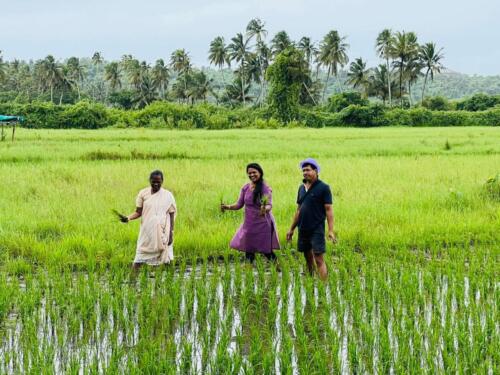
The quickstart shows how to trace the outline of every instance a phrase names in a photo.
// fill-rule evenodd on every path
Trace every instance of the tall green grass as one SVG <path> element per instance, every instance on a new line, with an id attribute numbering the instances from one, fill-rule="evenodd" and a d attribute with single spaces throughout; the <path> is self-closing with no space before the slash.
<path id="1" fill-rule="evenodd" d="M 317 158 L 322 166 L 321 178 L 331 185 L 335 200 L 336 227 L 340 241 L 335 251 L 381 252 L 385 254 L 397 249 L 409 250 L 396 256 L 446 256 L 450 247 L 484 246 L 491 249 L 500 239 L 499 202 L 495 195 L 483 194 L 486 181 L 498 173 L 500 162 L 500 131 L 493 128 L 393 129 L 346 129 L 196 132 L 135 130 L 71 131 L 21 131 L 15 143 L 0 143 L 0 245 L 4 262 L 93 264 L 103 262 L 129 262 L 133 257 L 139 222 L 119 224 L 110 213 L 111 208 L 126 212 L 133 210 L 136 193 L 148 184 L 149 171 L 159 168 L 166 173 L 165 187 L 174 192 L 179 209 L 174 251 L 178 256 L 201 257 L 226 253 L 229 240 L 242 219 L 242 212 L 219 213 L 220 197 L 228 202 L 236 201 L 241 186 L 246 183 L 245 164 L 254 161 L 261 163 L 274 193 L 274 212 L 282 242 L 295 209 L 296 191 L 301 179 L 298 162 L 307 155 Z M 442 148 L 446 140 L 453 146 L 449 151 Z"/>

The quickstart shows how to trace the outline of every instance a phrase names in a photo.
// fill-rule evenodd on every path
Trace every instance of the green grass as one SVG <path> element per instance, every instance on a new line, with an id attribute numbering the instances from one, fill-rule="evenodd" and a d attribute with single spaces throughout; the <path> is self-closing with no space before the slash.
<path id="1" fill-rule="evenodd" d="M 20 131 L 16 143 L 0 143 L 0 212 L 0 245 L 9 261 L 17 259 L 32 263 L 73 263 L 130 261 L 134 254 L 139 222 L 123 225 L 116 222 L 109 211 L 132 212 L 137 192 L 148 184 L 149 171 L 160 167 L 166 174 L 165 186 L 175 194 L 179 208 L 175 249 L 177 256 L 200 257 L 225 253 L 230 238 L 242 218 L 242 212 L 220 214 L 218 208 L 221 196 L 228 203 L 236 200 L 241 186 L 246 183 L 245 164 L 254 161 L 261 163 L 274 193 L 274 212 L 282 241 L 293 215 L 297 188 L 302 178 L 297 163 L 306 156 L 317 157 L 323 168 L 322 178 L 332 186 L 335 199 L 335 211 L 340 242 L 337 249 L 347 250 L 356 248 L 363 252 L 378 252 L 383 248 L 427 251 L 474 244 L 498 245 L 500 220 L 498 201 L 483 196 L 483 186 L 487 179 L 500 171 L 500 130 L 491 128 L 395 129 L 359 130 L 347 129 L 319 130 L 183 132 L 138 130 L 72 131 Z"/>
<path id="2" fill-rule="evenodd" d="M 491 128 L 364 129 L 191 131 L 115 130 L 83 131 L 20 131 L 16 143 L 0 142 L 0 359 L 0 373 L 41 373 L 85 371 L 171 373 L 192 372 L 245 373 L 388 373 L 444 373 L 495 373 L 500 365 L 498 332 L 500 215 L 498 195 L 485 188 L 486 181 L 500 172 L 500 129 Z M 246 180 L 245 164 L 259 161 L 273 190 L 273 209 L 282 243 L 295 209 L 296 192 L 301 179 L 298 162 L 309 155 L 321 162 L 323 179 L 332 186 L 339 244 L 328 247 L 327 262 L 331 274 L 326 284 L 303 275 L 303 261 L 293 245 L 279 252 L 282 273 L 259 259 L 255 268 L 229 261 L 227 254 L 240 255 L 228 248 L 228 242 L 242 220 L 242 212 L 219 213 L 220 200 L 233 203 Z M 175 243 L 176 266 L 158 270 L 144 270 L 136 280 L 129 275 L 128 266 L 134 256 L 139 223 L 120 224 L 110 211 L 132 212 L 136 193 L 148 184 L 149 171 L 159 168 L 166 173 L 165 187 L 174 192 L 179 209 Z M 222 263 L 206 261 L 209 256 L 226 256 Z M 195 258 L 202 263 L 194 273 L 190 265 Z"/>

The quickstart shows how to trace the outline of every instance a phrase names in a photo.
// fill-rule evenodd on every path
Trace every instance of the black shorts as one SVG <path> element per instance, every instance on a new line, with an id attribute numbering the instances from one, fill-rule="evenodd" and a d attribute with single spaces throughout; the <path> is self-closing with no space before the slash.
<path id="1" fill-rule="evenodd" d="M 299 230 L 298 239 L 298 252 L 308 252 L 312 250 L 315 254 L 321 254 L 325 253 L 326 249 L 325 233 L 324 228 L 320 228 L 312 231 L 303 231 Z"/>

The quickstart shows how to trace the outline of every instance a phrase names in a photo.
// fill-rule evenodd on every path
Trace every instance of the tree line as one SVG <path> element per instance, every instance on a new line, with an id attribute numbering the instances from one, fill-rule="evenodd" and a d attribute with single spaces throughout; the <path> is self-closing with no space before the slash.
<path id="1" fill-rule="evenodd" d="M 43 59 L 28 62 L 16 60 L 6 62 L 0 57 L 0 88 L 6 93 L 14 93 L 21 101 L 46 100 L 56 103 L 73 103 L 83 98 L 127 108 L 142 108 L 156 100 L 166 100 L 190 103 L 209 101 L 228 106 L 262 106 L 268 102 L 269 84 L 268 71 L 279 55 L 288 49 L 298 50 L 304 72 L 302 76 L 300 104 L 317 105 L 325 102 L 332 78 L 338 91 L 357 90 L 366 98 L 376 98 L 389 106 L 407 107 L 416 104 L 412 102 L 412 89 L 417 80 L 423 80 L 420 100 L 424 100 L 428 84 L 443 68 L 443 49 L 430 42 L 420 44 L 415 32 L 383 30 L 375 37 L 374 46 L 381 61 L 377 67 L 367 67 L 366 61 L 360 57 L 350 61 L 348 39 L 336 30 L 331 30 L 317 43 L 305 36 L 296 41 L 292 40 L 286 31 L 280 31 L 269 39 L 265 22 L 255 17 L 248 23 L 245 29 L 228 40 L 221 36 L 215 37 L 208 47 L 208 62 L 220 71 L 221 80 L 217 80 L 207 71 L 194 66 L 188 51 L 181 49 L 173 51 L 168 59 L 159 59 L 153 64 L 139 60 L 131 55 L 123 55 L 120 61 L 106 62 L 100 52 L 95 52 L 91 58 L 71 57 L 61 62 L 50 55 Z"/>

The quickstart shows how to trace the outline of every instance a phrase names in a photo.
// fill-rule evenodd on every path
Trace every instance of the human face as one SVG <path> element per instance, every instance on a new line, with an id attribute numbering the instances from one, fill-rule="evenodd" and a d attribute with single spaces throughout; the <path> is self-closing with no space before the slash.
<path id="1" fill-rule="evenodd" d="M 316 180 L 317 178 L 317 171 L 310 166 L 311 165 L 307 165 L 302 168 L 303 177 L 305 182 L 312 182 Z"/>
<path id="2" fill-rule="evenodd" d="M 260 172 L 256 169 L 252 168 L 248 168 L 247 170 L 247 174 L 249 178 L 252 183 L 256 183 L 260 178 L 261 176 Z"/>
<path id="3" fill-rule="evenodd" d="M 155 175 L 150 179 L 150 183 L 152 188 L 152 191 L 155 192 L 159 191 L 163 182 L 161 176 Z"/>

